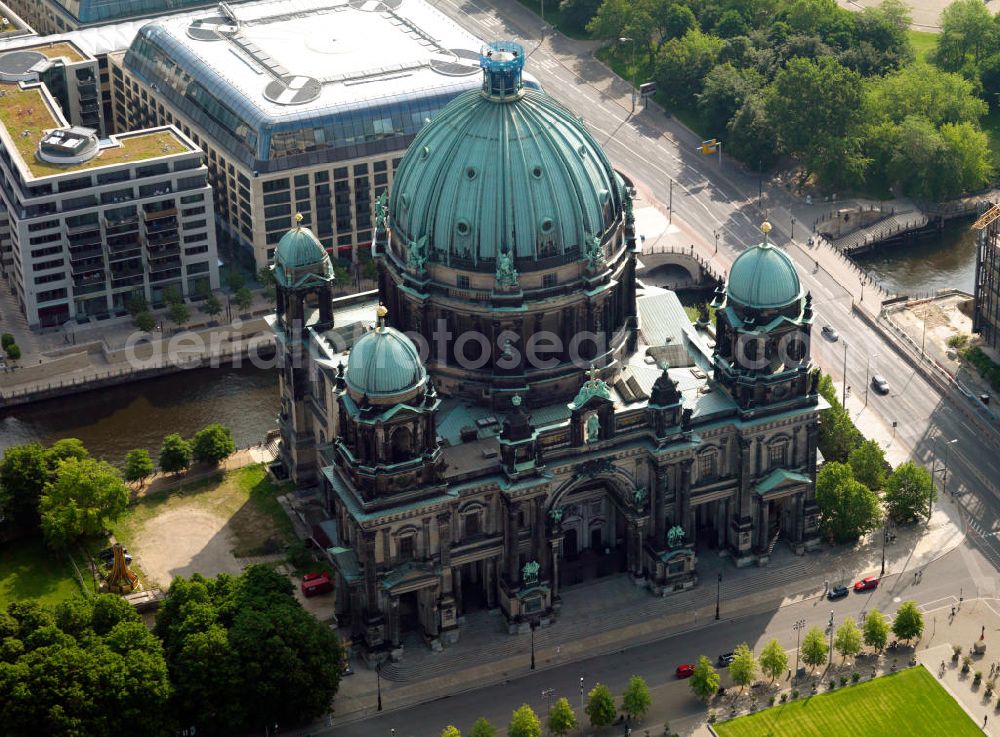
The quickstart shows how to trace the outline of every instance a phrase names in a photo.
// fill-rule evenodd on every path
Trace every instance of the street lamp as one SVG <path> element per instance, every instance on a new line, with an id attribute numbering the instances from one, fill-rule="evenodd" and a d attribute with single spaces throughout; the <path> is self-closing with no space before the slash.
<path id="1" fill-rule="evenodd" d="M 715 254 L 719 253 L 718 252 L 719 240 L 720 234 L 717 228 L 712 232 L 714 233 L 715 243 Z"/>
<path id="2" fill-rule="evenodd" d="M 381 712 L 383 708 L 381 692 L 380 676 L 381 666 L 381 661 L 379 661 L 376 666 L 377 682 L 377 711 Z"/>
<path id="3" fill-rule="evenodd" d="M 534 619 L 530 622 L 531 640 L 531 653 L 530 670 L 536 670 L 535 649 L 534 644 L 535 640 L 534 636 L 535 632 L 539 625 L 538 620 Z"/>
<path id="4" fill-rule="evenodd" d="M 799 651 L 801 635 L 801 630 L 806 626 L 806 621 L 803 619 L 797 621 L 793 626 L 793 628 L 797 633 L 796 660 L 795 673 L 797 677 L 799 666 Z"/>
<path id="5" fill-rule="evenodd" d="M 794 226 L 796 221 L 794 216 L 791 216 L 791 226 L 790 239 L 794 240 Z"/>
<path id="6" fill-rule="evenodd" d="M 631 56 L 632 60 L 632 113 L 634 113 L 636 108 L 636 83 L 637 71 L 635 65 L 635 60 L 636 44 L 634 39 L 630 37 L 622 37 L 618 39 L 620 43 L 632 42 L 632 52 Z"/>
<path id="7" fill-rule="evenodd" d="M 942 495 L 947 493 L 948 459 L 950 446 L 958 442 L 958 437 L 945 443 L 944 465 L 942 477 Z M 931 508 L 929 504 L 929 515 L 930 517 Z"/>
<path id="8" fill-rule="evenodd" d="M 584 713 L 584 678 L 581 674 L 579 681 L 580 704 L 580 708 L 581 714 Z"/>
<path id="9" fill-rule="evenodd" d="M 831 609 L 830 616 L 829 660 L 828 666 L 832 667 L 833 648 L 834 626 L 834 613 Z"/>
<path id="10" fill-rule="evenodd" d="M 865 396 L 864 406 L 867 407 L 868 401 L 870 378 L 870 369 L 873 360 L 878 358 L 878 353 L 870 355 L 866 362 Z"/>
<path id="11" fill-rule="evenodd" d="M 864 277 L 859 277 L 859 281 L 861 290 L 860 295 L 860 299 L 859 301 L 863 302 L 864 288 L 864 286 L 865 282 Z"/>
<path id="12" fill-rule="evenodd" d="M 719 571 L 717 579 L 717 597 L 715 615 L 715 619 L 718 620 L 720 619 L 720 605 L 721 589 L 722 573 Z"/>
<path id="13" fill-rule="evenodd" d="M 842 404 L 846 410 L 847 386 L 848 388 L 847 382 L 848 378 L 847 373 L 847 358 L 848 344 L 846 340 L 843 341 L 844 351 L 844 359 L 843 366 L 844 366 L 843 375 Z"/>
<path id="14" fill-rule="evenodd" d="M 673 212 L 672 201 L 672 194 L 674 181 L 671 177 L 669 184 L 669 205 L 668 203 L 669 216 L 668 223 L 672 223 L 672 216 Z"/>
<path id="15" fill-rule="evenodd" d="M 883 520 L 883 539 L 881 563 L 881 568 L 880 577 L 885 575 L 885 559 L 886 545 L 888 537 L 888 531 L 887 527 L 888 521 L 888 515 L 886 515 Z"/>

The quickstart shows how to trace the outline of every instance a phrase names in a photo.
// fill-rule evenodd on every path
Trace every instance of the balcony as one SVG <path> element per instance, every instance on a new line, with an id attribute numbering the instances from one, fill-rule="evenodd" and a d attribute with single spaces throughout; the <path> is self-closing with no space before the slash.
<path id="1" fill-rule="evenodd" d="M 159 231 L 155 231 L 147 232 L 146 237 L 146 241 L 149 246 L 155 246 L 179 242 L 179 234 L 175 228 L 163 229 Z"/>
<path id="2" fill-rule="evenodd" d="M 67 236 L 70 237 L 77 234 L 95 231 L 99 232 L 100 228 L 99 223 L 86 223 L 75 225 L 70 225 L 67 221 L 64 225 L 64 231 Z"/>
<path id="3" fill-rule="evenodd" d="M 133 259 L 141 258 L 141 249 L 137 244 L 134 247 L 126 250 L 121 250 L 108 253 L 108 263 L 117 263 Z"/>
<path id="4" fill-rule="evenodd" d="M 71 262 L 77 262 L 87 260 L 85 259 L 100 258 L 103 254 L 103 250 L 98 242 L 96 246 L 76 248 L 70 247 L 70 258 Z"/>
<path id="5" fill-rule="evenodd" d="M 147 222 L 174 216 L 177 214 L 177 207 L 169 207 L 161 209 L 153 210 L 143 209 L 143 217 Z"/>
<path id="6" fill-rule="evenodd" d="M 142 285 L 144 280 L 143 272 L 140 270 L 137 274 L 125 275 L 112 275 L 112 288 L 118 288 Z"/>
<path id="7" fill-rule="evenodd" d="M 181 250 L 179 245 L 172 246 L 161 246 L 154 248 L 147 246 L 148 259 L 161 259 L 179 256 Z"/>
<path id="8" fill-rule="evenodd" d="M 181 278 L 181 271 L 180 267 L 154 272 L 151 266 L 150 273 L 150 282 L 155 283 L 177 279 Z"/>
<path id="9" fill-rule="evenodd" d="M 105 272 L 103 268 L 95 269 L 92 266 L 81 273 L 77 274 L 74 268 L 73 281 L 76 286 L 82 286 L 94 284 L 103 284 L 106 278 Z"/>
<path id="10" fill-rule="evenodd" d="M 69 246 L 71 249 L 81 247 L 95 245 L 99 245 L 103 242 L 99 231 L 93 231 L 91 232 L 78 234 L 69 238 Z"/>

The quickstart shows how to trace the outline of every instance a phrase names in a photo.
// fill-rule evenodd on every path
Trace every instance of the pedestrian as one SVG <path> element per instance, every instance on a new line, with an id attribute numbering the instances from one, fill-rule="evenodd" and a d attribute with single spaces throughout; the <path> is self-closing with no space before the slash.
<path id="1" fill-rule="evenodd" d="M 829 588 L 829 584 L 828 580 L 824 580 L 824 594 L 828 592 Z"/>
<path id="2" fill-rule="evenodd" d="M 988 719 L 988 715 L 989 714 L 985 715 L 984 716 L 983 728 L 985 729 Z"/>

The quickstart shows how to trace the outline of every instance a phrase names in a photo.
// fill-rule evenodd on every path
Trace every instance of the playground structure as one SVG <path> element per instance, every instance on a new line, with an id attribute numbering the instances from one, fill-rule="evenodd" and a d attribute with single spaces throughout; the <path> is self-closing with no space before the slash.
<path id="1" fill-rule="evenodd" d="M 125 550 L 122 544 L 117 542 L 112 546 L 113 554 L 113 561 L 111 570 L 107 577 L 108 592 L 123 594 L 133 593 L 138 585 L 138 576 L 129 569 L 125 556 Z"/>

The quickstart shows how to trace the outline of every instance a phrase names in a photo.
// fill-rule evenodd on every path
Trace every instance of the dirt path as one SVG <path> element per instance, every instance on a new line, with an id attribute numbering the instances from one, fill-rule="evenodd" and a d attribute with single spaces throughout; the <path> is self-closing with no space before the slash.
<path id="1" fill-rule="evenodd" d="M 189 576 L 198 571 L 208 576 L 223 572 L 238 574 L 242 567 L 232 554 L 233 543 L 226 519 L 202 510 L 185 507 L 162 513 L 148 523 L 137 536 L 133 546 L 139 556 L 138 562 L 145 573 L 148 581 L 166 589 L 175 576 Z"/>

